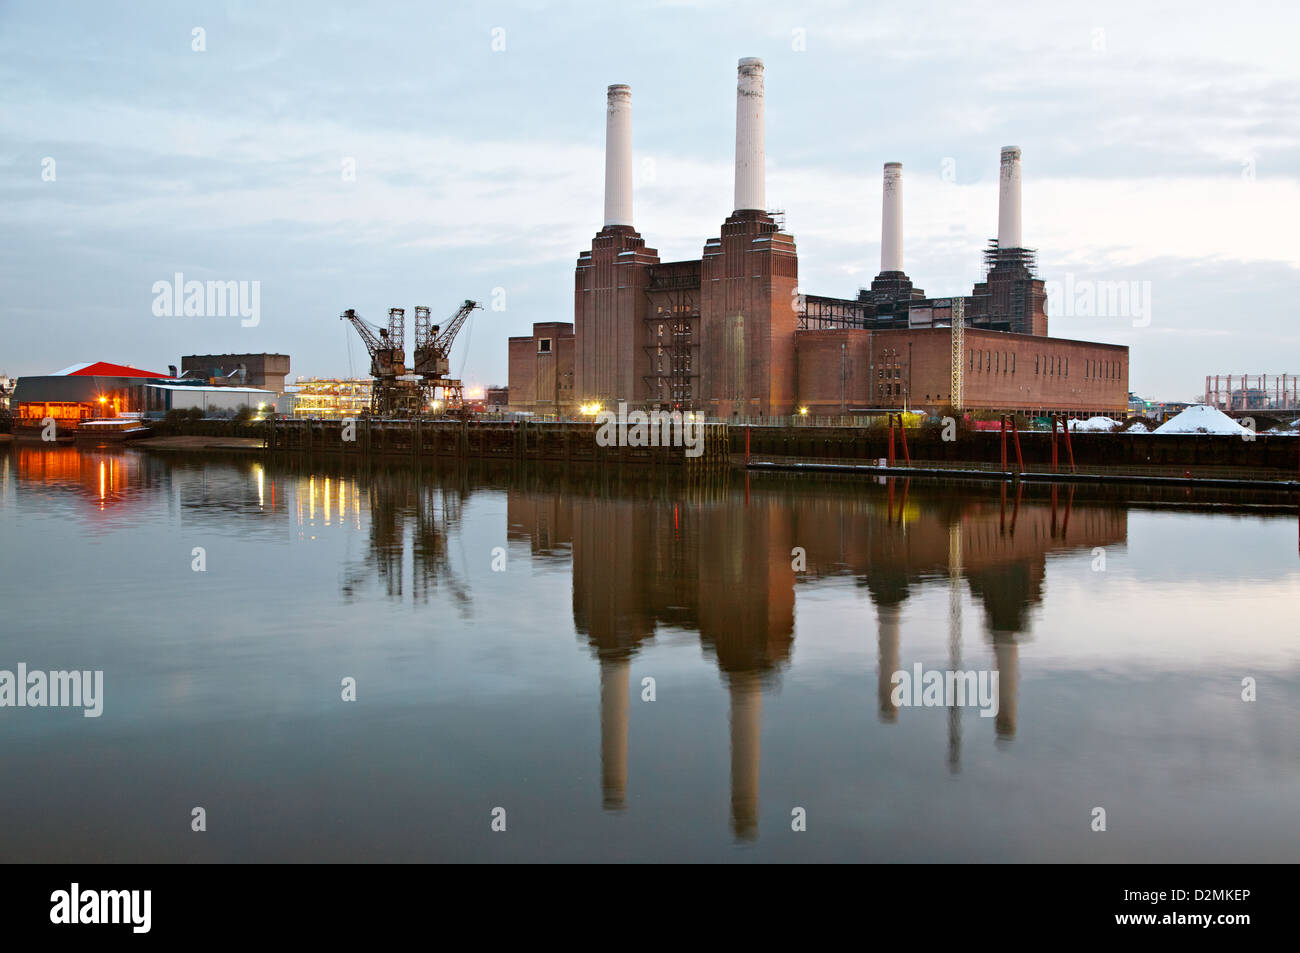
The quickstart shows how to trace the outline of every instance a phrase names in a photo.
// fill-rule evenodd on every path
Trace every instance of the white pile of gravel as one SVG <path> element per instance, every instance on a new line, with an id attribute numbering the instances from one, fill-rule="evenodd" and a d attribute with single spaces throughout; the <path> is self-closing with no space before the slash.
<path id="1" fill-rule="evenodd" d="M 1216 408 L 1208 405 L 1193 405 L 1175 417 L 1156 428 L 1155 434 L 1189 434 L 1198 433 L 1239 436 L 1250 431 Z"/>
<path id="2" fill-rule="evenodd" d="M 1118 428 L 1119 422 L 1112 418 L 1104 416 L 1099 416 L 1084 420 L 1072 419 L 1068 421 L 1071 432 L 1112 432 Z"/>

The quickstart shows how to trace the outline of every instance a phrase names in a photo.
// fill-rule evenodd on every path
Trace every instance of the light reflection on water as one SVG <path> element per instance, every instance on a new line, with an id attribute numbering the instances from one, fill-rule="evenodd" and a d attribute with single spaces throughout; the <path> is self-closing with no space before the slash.
<path id="1" fill-rule="evenodd" d="M 914 481 L 730 479 L 482 468 L 438 470 L 17 446 L 0 455 L 1 667 L 104 669 L 105 715 L 94 721 L 64 710 L 0 709 L 0 752 L 15 782 L 0 793 L 6 860 L 828 859 L 833 860 L 1297 860 L 1300 689 L 1292 608 L 1300 591 L 1294 500 L 1211 498 L 1232 506 L 1189 508 L 1185 490 L 1127 498 L 1101 488 L 953 486 Z M 890 676 L 917 666 L 998 673 L 996 717 L 960 706 L 900 707 Z M 214 820 L 202 836 L 188 830 L 194 804 Z M 1094 806 L 1108 810 L 1108 832 L 1089 830 Z M 508 810 L 506 834 L 489 830 L 494 806 Z M 1241 701 L 1241 679 L 1257 679 L 1259 701 Z M 356 678 L 358 701 L 340 701 L 342 678 Z M 790 830 L 795 808 L 806 811 L 807 831 Z M 192 571 L 196 546 L 205 552 L 206 572 Z"/>

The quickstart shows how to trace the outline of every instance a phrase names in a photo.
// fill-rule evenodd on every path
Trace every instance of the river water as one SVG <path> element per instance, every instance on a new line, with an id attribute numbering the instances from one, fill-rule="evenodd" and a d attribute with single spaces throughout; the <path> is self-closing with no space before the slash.
<path id="1" fill-rule="evenodd" d="M 888 480 L 590 472 L 477 465 L 441 469 L 17 445 L 0 452 L 0 670 L 103 671 L 102 714 L 66 707 L 0 707 L 0 861 L 832 860 L 837 861 L 1300 861 L 1300 559 L 1294 498 Z M 985 690 L 957 698 L 948 671 Z M 933 671 L 943 691 L 920 691 Z M 894 674 L 922 678 L 913 693 Z"/>

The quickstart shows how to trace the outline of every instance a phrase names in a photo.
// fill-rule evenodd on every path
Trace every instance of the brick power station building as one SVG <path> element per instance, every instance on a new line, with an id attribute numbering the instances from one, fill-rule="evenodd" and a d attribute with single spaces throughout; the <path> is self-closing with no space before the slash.
<path id="1" fill-rule="evenodd" d="M 626 401 L 630 408 L 695 410 L 717 419 L 758 418 L 796 414 L 833 415 L 892 409 L 938 411 L 950 408 L 1107 415 L 1127 410 L 1128 348 L 1049 337 L 1044 283 L 1037 277 L 1035 252 L 1023 246 L 1021 231 L 1021 153 L 1015 146 L 1002 149 L 998 235 L 985 251 L 986 276 L 963 298 L 930 298 L 913 285 L 903 268 L 902 169 L 898 162 L 884 165 L 881 270 L 869 287 L 850 300 L 800 293 L 796 244 L 765 207 L 763 63 L 749 57 L 739 62 L 734 209 L 697 260 L 662 262 L 632 225 L 631 89 L 623 84 L 608 88 L 604 225 L 576 263 L 574 324 L 538 324 L 530 336 L 510 338 L 510 399 L 513 410 L 571 415 L 582 403 Z"/>

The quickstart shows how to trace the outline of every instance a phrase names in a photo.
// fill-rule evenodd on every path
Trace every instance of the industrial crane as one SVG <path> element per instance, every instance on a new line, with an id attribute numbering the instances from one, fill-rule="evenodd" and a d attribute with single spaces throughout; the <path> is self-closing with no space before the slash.
<path id="1" fill-rule="evenodd" d="M 341 319 L 349 321 L 363 340 L 371 359 L 370 373 L 374 381 L 372 392 L 371 413 L 381 417 L 418 416 L 430 407 L 437 390 L 449 411 L 459 411 L 462 406 L 462 381 L 447 377 L 450 369 L 449 355 L 456 336 L 472 311 L 482 306 L 467 299 L 443 327 L 431 323 L 430 308 L 422 306 L 415 308 L 415 345 L 413 365 L 408 369 L 405 359 L 405 309 L 390 308 L 387 328 L 377 327 L 365 321 L 351 308 L 342 313 Z"/>
<path id="2" fill-rule="evenodd" d="M 406 377 L 404 338 L 404 309 L 394 308 L 389 311 L 388 328 L 375 327 L 363 319 L 352 309 L 345 310 L 340 318 L 350 322 L 363 340 L 371 359 L 370 373 L 373 379 L 371 413 L 381 417 L 402 416 L 418 414 L 421 406 L 421 389 L 416 382 Z"/>
<path id="3" fill-rule="evenodd" d="M 474 301 L 466 299 L 443 327 L 431 323 L 430 308 L 421 306 L 415 309 L 415 343 L 413 372 L 420 377 L 427 404 L 433 399 L 435 389 L 440 390 L 448 410 L 460 410 L 463 404 L 462 381 L 448 377 L 450 366 L 449 356 L 454 340 L 473 310 L 482 308 Z"/>

